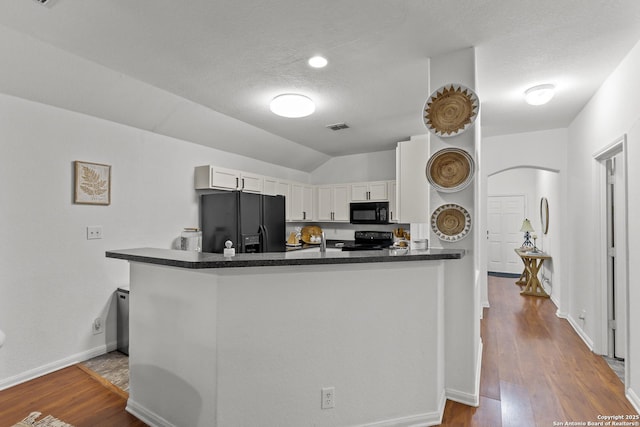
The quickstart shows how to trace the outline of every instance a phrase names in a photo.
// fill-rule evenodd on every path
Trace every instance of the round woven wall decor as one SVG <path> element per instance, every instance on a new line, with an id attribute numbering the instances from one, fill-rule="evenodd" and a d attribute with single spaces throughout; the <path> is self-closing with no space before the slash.
<path id="1" fill-rule="evenodd" d="M 424 122 L 427 128 L 433 133 L 441 137 L 451 137 L 462 133 L 468 129 L 473 123 L 478 115 L 479 105 L 479 101 L 477 96 L 471 89 L 459 84 L 449 84 L 440 88 L 431 94 L 424 107 Z"/>
<path id="2" fill-rule="evenodd" d="M 426 171 L 427 179 L 436 190 L 443 192 L 454 192 L 462 190 L 472 181 L 475 170 L 475 164 L 473 159 L 469 153 L 464 150 L 456 148 L 447 148 L 437 152 L 431 156 L 427 164 Z"/>
<path id="3" fill-rule="evenodd" d="M 431 217 L 431 226 L 433 231 L 440 240 L 450 242 L 455 242 L 465 237 L 471 229 L 471 217 L 467 210 L 461 206 L 456 204 L 446 204 L 437 208 L 433 213 Z"/>

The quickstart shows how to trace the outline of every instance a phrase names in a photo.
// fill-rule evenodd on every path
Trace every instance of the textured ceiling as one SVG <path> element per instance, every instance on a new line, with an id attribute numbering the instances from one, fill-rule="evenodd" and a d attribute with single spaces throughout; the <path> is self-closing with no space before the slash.
<path id="1" fill-rule="evenodd" d="M 9 70 L 0 71 L 0 91 L 75 110 L 298 169 L 311 170 L 332 156 L 387 150 L 406 137 L 426 132 L 420 115 L 424 102 L 429 97 L 427 58 L 463 48 L 476 47 L 478 92 L 481 101 L 483 136 L 566 127 L 640 37 L 640 3 L 636 0 L 607 1 L 543 0 L 534 2 L 486 0 L 351 0 L 208 1 L 142 0 L 51 0 L 47 7 L 32 1 L 1 0 L 0 23 L 5 27 L 1 53 L 10 52 L 24 64 L 8 64 Z M 286 119 L 272 115 L 267 104 L 277 93 L 300 92 L 312 98 L 318 106 L 315 114 L 305 119 Z M 552 82 L 558 89 L 556 96 L 546 107 L 530 107 L 523 102 L 522 93 L 528 86 Z M 49 57 L 44 67 L 59 90 L 35 89 L 41 82 L 25 86 L 26 63 L 35 66 Z M 316 53 L 327 57 L 330 65 L 320 70 L 309 68 L 306 60 Z M 348 122 L 350 129 L 334 132 L 324 127 L 337 122 Z M 75 76 L 86 67 L 85 76 Z M 22 45 L 22 53 L 11 51 Z"/>

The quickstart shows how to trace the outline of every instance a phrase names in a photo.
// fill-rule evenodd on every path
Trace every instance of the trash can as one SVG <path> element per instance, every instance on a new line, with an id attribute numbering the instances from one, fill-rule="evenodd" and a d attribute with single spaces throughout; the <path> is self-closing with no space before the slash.
<path id="1" fill-rule="evenodd" d="M 120 287 L 117 291 L 117 347 L 119 351 L 127 355 L 129 354 L 129 287 Z"/>

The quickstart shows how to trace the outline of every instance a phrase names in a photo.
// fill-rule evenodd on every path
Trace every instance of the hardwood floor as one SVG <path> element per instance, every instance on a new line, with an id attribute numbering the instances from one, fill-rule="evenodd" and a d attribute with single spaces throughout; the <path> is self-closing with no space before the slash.
<path id="1" fill-rule="evenodd" d="M 500 278 L 489 276 L 489 297 L 491 308 L 485 309 L 482 324 L 483 354 L 480 391 L 480 407 L 472 408 L 455 402 L 447 401 L 442 426 L 531 427 L 553 426 L 553 422 L 598 422 L 598 415 L 637 414 L 625 397 L 623 384 L 603 359 L 590 351 L 566 320 L 558 318 L 555 314 L 557 308 L 549 299 L 519 295 L 520 288 L 514 284 L 516 279 Z"/>
<path id="2" fill-rule="evenodd" d="M 101 380 L 78 365 L 69 367 L 0 392 L 0 426 L 11 426 L 20 421 L 34 411 L 42 412 L 43 416 L 51 415 L 77 427 L 141 427 L 147 425 L 125 411 L 127 394 L 109 383 Z"/>
<path id="3" fill-rule="evenodd" d="M 483 354 L 479 408 L 474 408 L 451 401 L 447 401 L 442 426 L 531 427 L 553 426 L 553 422 L 596 422 L 598 415 L 637 414 L 624 395 L 623 384 L 602 358 L 592 353 L 566 321 L 555 316 L 556 308 L 549 299 L 519 295 L 520 288 L 514 284 L 515 279 L 489 277 L 489 294 L 491 309 L 485 309 L 482 322 Z M 36 410 L 61 419 L 78 427 L 103 426 L 107 427 L 144 426 L 142 422 L 125 411 L 127 394 L 89 373 L 78 364 L 48 375 L 0 392 L 0 426 L 10 426 Z"/>

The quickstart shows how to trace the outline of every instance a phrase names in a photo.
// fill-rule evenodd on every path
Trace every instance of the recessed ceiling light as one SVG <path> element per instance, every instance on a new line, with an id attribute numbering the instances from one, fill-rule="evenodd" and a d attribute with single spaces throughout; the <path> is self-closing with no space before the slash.
<path id="1" fill-rule="evenodd" d="M 321 56 L 314 56 L 308 60 L 308 63 L 311 67 L 316 68 L 321 68 L 325 67 L 328 63 L 327 59 Z"/>
<path id="2" fill-rule="evenodd" d="M 270 110 L 275 114 L 283 117 L 292 118 L 299 118 L 311 115 L 315 110 L 315 104 L 311 99 L 303 95 L 297 94 L 283 94 L 275 97 L 270 104 Z"/>
<path id="3" fill-rule="evenodd" d="M 525 91 L 525 100 L 528 104 L 533 105 L 542 105 L 547 103 L 553 98 L 555 91 L 555 86 L 551 84 L 544 84 L 536 86 L 530 88 Z"/>

